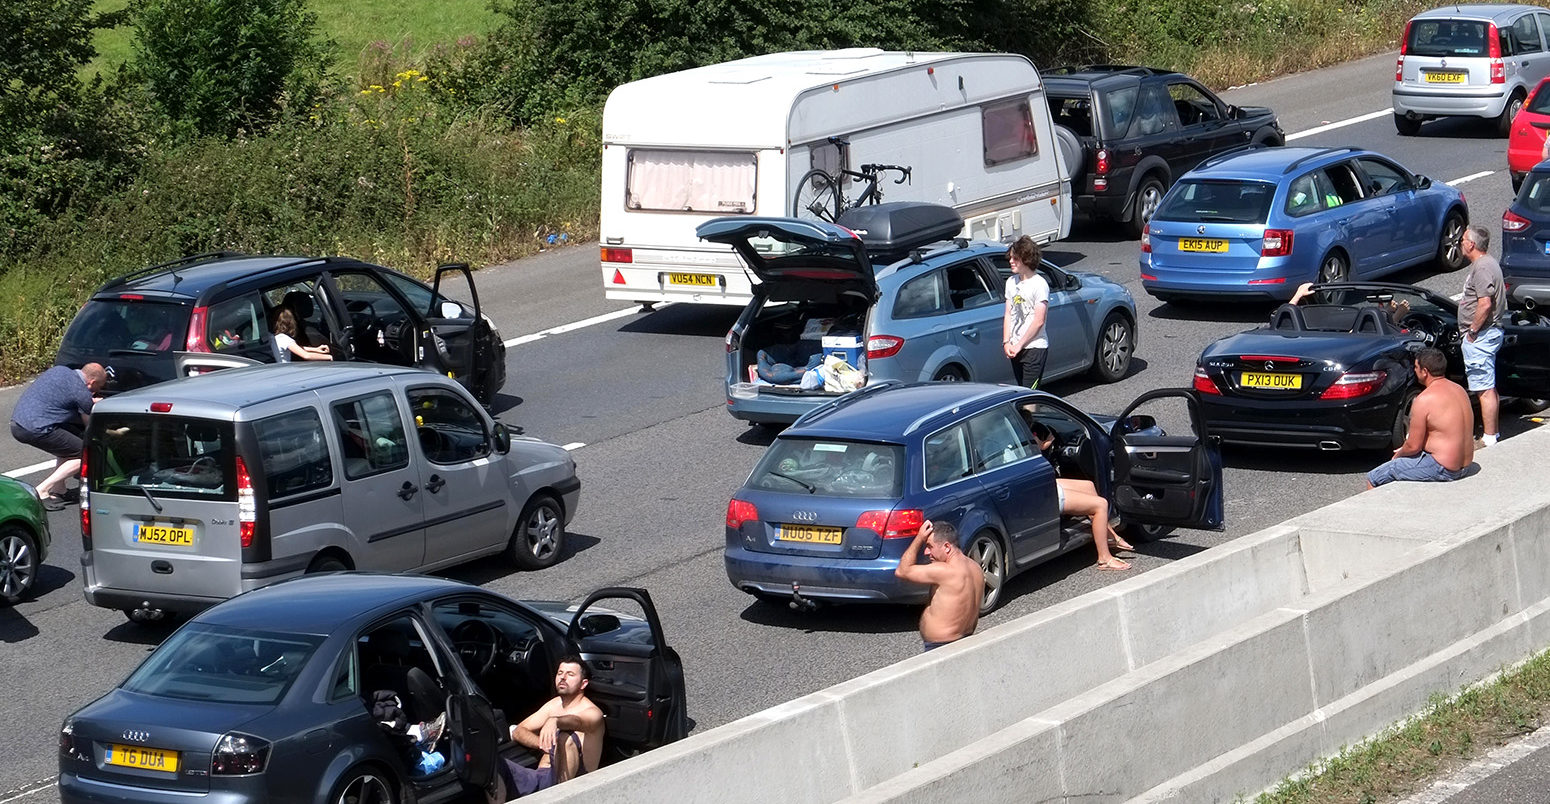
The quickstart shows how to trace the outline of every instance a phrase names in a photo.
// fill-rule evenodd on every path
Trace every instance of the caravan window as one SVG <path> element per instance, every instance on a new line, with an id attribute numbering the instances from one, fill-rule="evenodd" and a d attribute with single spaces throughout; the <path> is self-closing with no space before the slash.
<path id="1" fill-rule="evenodd" d="M 985 165 L 989 166 L 1037 155 L 1038 145 L 1029 105 L 1026 99 L 984 107 L 982 111 L 982 131 Z"/>
<path id="2" fill-rule="evenodd" d="M 700 151 L 633 149 L 629 153 L 626 186 L 626 208 L 634 210 L 676 211 L 718 214 L 751 213 L 755 211 L 757 156 L 751 152 Z"/>

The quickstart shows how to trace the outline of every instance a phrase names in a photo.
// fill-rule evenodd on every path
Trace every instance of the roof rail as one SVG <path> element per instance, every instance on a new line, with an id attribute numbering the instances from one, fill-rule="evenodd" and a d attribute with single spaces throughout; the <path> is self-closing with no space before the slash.
<path id="1" fill-rule="evenodd" d="M 1251 151 L 1263 149 L 1267 147 L 1264 143 L 1255 142 L 1237 146 L 1212 156 L 1197 165 L 1196 169 L 1207 168 L 1218 164 L 1229 159 Z"/>
<path id="2" fill-rule="evenodd" d="M 205 260 L 222 259 L 249 256 L 241 252 L 220 251 L 216 252 L 208 252 L 187 256 L 159 264 L 135 270 L 111 279 L 103 285 L 103 289 L 120 286 L 132 280 L 162 271 L 169 271 Z"/>
<path id="3" fill-rule="evenodd" d="M 1118 74 L 1128 74 L 1142 76 L 1158 75 L 1168 72 L 1142 66 L 1130 65 L 1100 64 L 1092 64 L 1088 65 L 1069 65 L 1056 68 L 1045 72 L 1045 74 L 1064 75 L 1071 75 L 1088 72 Z"/>
<path id="4" fill-rule="evenodd" d="M 938 245 L 934 247 L 923 247 L 912 249 L 909 253 L 909 261 L 914 264 L 922 263 L 925 259 L 950 250 L 961 250 L 967 248 L 971 242 L 966 238 L 960 237 L 955 237 L 948 241 L 938 241 L 952 244 L 950 245 Z"/>
<path id="5" fill-rule="evenodd" d="M 904 386 L 905 382 L 895 379 L 887 379 L 870 382 L 859 389 L 845 394 L 808 411 L 802 414 L 791 426 L 810 423 L 824 418 L 836 411 L 854 404 L 861 399 L 866 398 L 891 388 Z"/>
<path id="6" fill-rule="evenodd" d="M 1296 160 L 1286 167 L 1283 171 L 1283 175 L 1289 174 L 1301 167 L 1306 162 L 1342 152 L 1354 152 L 1362 149 L 1356 146 L 1342 146 L 1321 149 Z"/>

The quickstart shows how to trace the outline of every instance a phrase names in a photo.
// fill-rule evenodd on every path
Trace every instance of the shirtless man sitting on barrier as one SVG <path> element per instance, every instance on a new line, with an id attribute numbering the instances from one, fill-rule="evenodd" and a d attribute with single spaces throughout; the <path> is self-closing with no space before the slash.
<path id="1" fill-rule="evenodd" d="M 556 670 L 555 685 L 557 695 L 520 723 L 510 727 L 511 740 L 542 753 L 536 770 L 501 757 L 488 800 L 493 804 L 533 793 L 596 769 L 600 761 L 604 734 L 604 714 L 585 694 L 590 678 L 590 670 L 580 656 L 568 655 L 561 659 Z"/>
<path id="2" fill-rule="evenodd" d="M 1367 474 L 1367 487 L 1371 488 L 1397 480 L 1431 482 L 1457 480 L 1471 473 L 1474 447 L 1473 435 L 1474 423 L 1470 397 L 1464 389 L 1444 376 L 1447 366 L 1446 357 L 1436 348 L 1425 348 L 1416 353 L 1414 371 L 1423 389 L 1411 404 L 1408 434 L 1403 444 L 1394 451 L 1392 459 Z"/>
<path id="3" fill-rule="evenodd" d="M 983 571 L 979 564 L 957 548 L 957 529 L 945 522 L 926 521 L 903 553 L 895 575 L 904 580 L 931 586 L 930 598 L 920 620 L 920 631 L 925 652 L 971 635 L 976 628 L 985 589 Z M 922 546 L 930 561 L 925 564 L 916 563 Z"/>

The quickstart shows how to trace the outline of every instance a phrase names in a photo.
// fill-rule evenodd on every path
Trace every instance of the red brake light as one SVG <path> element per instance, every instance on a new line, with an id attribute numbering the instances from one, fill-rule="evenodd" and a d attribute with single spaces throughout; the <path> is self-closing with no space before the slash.
<path id="1" fill-rule="evenodd" d="M 1280 256 L 1288 256 L 1292 253 L 1293 241 L 1293 231 L 1282 229 L 1268 229 L 1264 232 L 1261 249 L 1261 253 L 1263 257 Z"/>
<path id="2" fill-rule="evenodd" d="M 1271 285 L 1284 284 L 1286 281 L 1286 277 L 1278 277 L 1276 278 L 1266 278 L 1250 280 L 1247 284 L 1250 285 Z"/>
<path id="3" fill-rule="evenodd" d="M 1487 38 L 1490 58 L 1490 79 L 1492 84 L 1505 84 L 1505 70 L 1502 58 L 1502 51 L 1498 27 L 1493 23 L 1488 24 Z"/>
<path id="4" fill-rule="evenodd" d="M 82 551 L 88 551 L 92 550 L 92 536 L 89 491 L 88 451 L 83 449 L 81 455 L 81 463 L 79 473 L 79 494 L 80 522 L 82 537 Z"/>
<path id="5" fill-rule="evenodd" d="M 173 403 L 169 402 L 153 402 L 150 406 L 150 411 L 157 413 L 169 413 L 173 408 Z"/>
<path id="6" fill-rule="evenodd" d="M 1364 396 L 1378 390 L 1386 379 L 1387 371 L 1380 371 L 1357 373 L 1345 373 L 1332 385 L 1321 394 L 1321 399 L 1349 399 Z"/>
<path id="7" fill-rule="evenodd" d="M 238 515 L 241 548 L 249 548 L 253 545 L 256 517 L 256 500 L 251 479 L 243 458 L 239 455 L 236 459 L 236 483 L 239 508 Z"/>
<path id="8" fill-rule="evenodd" d="M 1394 80 L 1398 82 L 1403 80 L 1403 66 L 1404 58 L 1407 52 L 1409 39 L 1413 22 L 1407 22 L 1404 34 L 1402 39 L 1400 52 L 1396 64 L 1396 71 Z"/>
<path id="9" fill-rule="evenodd" d="M 1413 20 L 1406 22 L 1405 32 L 1401 42 L 1400 56 L 1406 55 L 1408 48 L 1408 43 L 1410 36 Z"/>
<path id="10" fill-rule="evenodd" d="M 886 335 L 875 335 L 867 338 L 867 358 L 870 360 L 894 356 L 901 350 L 905 342 L 903 338 Z"/>
<path id="11" fill-rule="evenodd" d="M 195 306 L 192 311 L 188 328 L 185 346 L 187 352 L 210 352 L 204 337 L 208 315 L 208 308 L 204 306 Z"/>
<path id="12" fill-rule="evenodd" d="M 1150 241 L 1150 228 L 1149 223 L 1143 228 L 1140 245 L 1142 253 L 1151 253 L 1152 249 Z"/>
<path id="13" fill-rule="evenodd" d="M 1097 151 L 1094 172 L 1096 176 L 1106 176 L 1110 169 L 1109 155 L 1107 149 L 1101 148 Z"/>
<path id="14" fill-rule="evenodd" d="M 259 738 L 238 733 L 230 733 L 223 736 L 212 753 L 210 772 L 212 776 L 227 775 L 249 775 L 264 772 L 270 753 L 271 743 Z"/>
<path id="15" fill-rule="evenodd" d="M 1514 232 L 1521 231 L 1530 225 L 1532 222 L 1508 209 L 1503 213 L 1501 226 L 1503 231 Z"/>
<path id="16" fill-rule="evenodd" d="M 923 511 L 918 509 L 901 509 L 889 512 L 880 510 L 868 511 L 859 515 L 855 527 L 872 530 L 885 539 L 898 538 L 913 538 L 918 532 L 924 521 Z"/>
<path id="17" fill-rule="evenodd" d="M 1203 394 L 1216 395 L 1221 395 L 1221 392 L 1215 383 L 1209 376 L 1204 368 L 1196 366 L 1193 383 L 1194 390 Z"/>
<path id="18" fill-rule="evenodd" d="M 759 515 L 756 507 L 753 503 L 736 499 L 729 500 L 726 516 L 726 523 L 727 527 L 735 530 L 740 528 L 744 522 L 759 520 Z"/>
<path id="19" fill-rule="evenodd" d="M 618 248 L 602 247 L 600 250 L 601 261 L 607 263 L 625 263 L 629 264 L 633 263 L 633 250 L 630 248 Z"/>

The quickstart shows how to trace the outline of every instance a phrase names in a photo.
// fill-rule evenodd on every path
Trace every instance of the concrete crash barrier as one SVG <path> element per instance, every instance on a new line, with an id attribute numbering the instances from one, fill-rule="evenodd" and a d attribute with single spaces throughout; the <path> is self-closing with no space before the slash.
<path id="1" fill-rule="evenodd" d="M 1359 495 L 904 661 L 565 783 L 533 800 L 680 802 L 1027 800 L 1215 802 L 1247 796 L 1424 708 L 1433 693 L 1452 693 L 1550 646 L 1550 496 L 1537 468 L 1550 446 L 1550 431 L 1535 430 L 1476 455 L 1482 472 L 1448 484 L 1398 483 Z"/>

